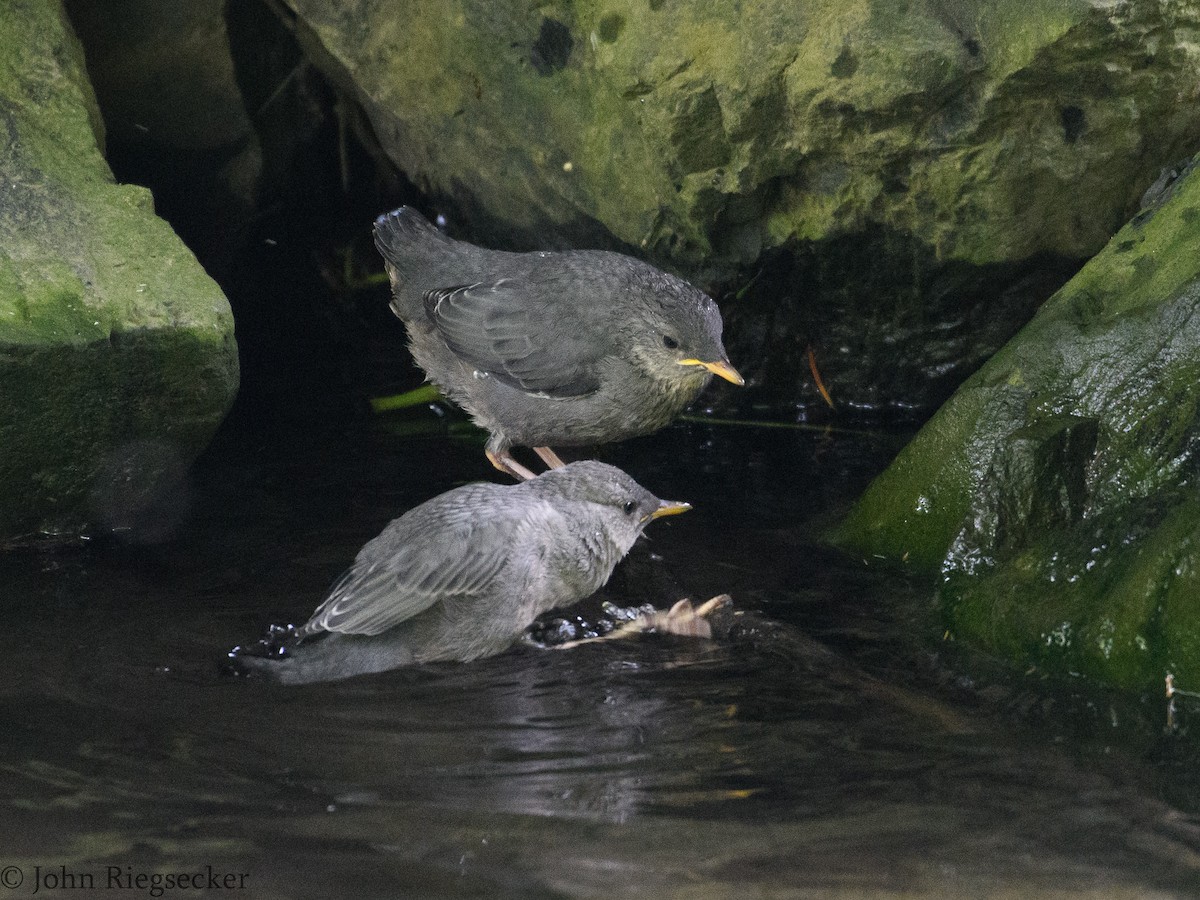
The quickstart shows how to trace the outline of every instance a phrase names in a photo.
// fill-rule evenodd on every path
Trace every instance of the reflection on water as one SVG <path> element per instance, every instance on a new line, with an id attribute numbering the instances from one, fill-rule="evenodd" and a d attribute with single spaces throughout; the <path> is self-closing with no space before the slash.
<path id="1" fill-rule="evenodd" d="M 1060 699 L 979 679 L 968 691 L 919 638 L 925 589 L 820 548 L 813 535 L 895 450 L 900 440 L 863 434 L 711 429 L 691 425 L 616 449 L 609 458 L 661 495 L 689 499 L 698 509 L 659 528 L 620 571 L 607 592 L 614 601 L 657 603 L 729 591 L 744 613 L 729 640 L 715 643 L 654 638 L 589 645 L 562 653 L 525 647 L 475 664 L 434 666 L 329 684 L 290 688 L 217 675 L 224 650 L 259 634 L 266 623 L 303 619 L 363 542 L 404 509 L 482 471 L 478 449 L 433 439 L 400 445 L 363 434 L 330 445 L 307 439 L 248 450 L 230 438 L 196 476 L 193 522 L 177 540 L 157 547 L 102 547 L 0 556 L 7 623 L 2 635 L 4 739 L 0 745 L 5 865 L 103 876 L 108 865 L 159 873 L 202 868 L 247 875 L 245 895 L 257 897 L 430 897 L 1193 896 L 1200 881 L 1200 832 L 1183 793 L 1163 790 L 1164 773 L 1182 771 L 1182 738 L 1151 730 L 1111 748 L 1105 734 L 1117 706 L 1056 731 L 1044 722 Z"/>

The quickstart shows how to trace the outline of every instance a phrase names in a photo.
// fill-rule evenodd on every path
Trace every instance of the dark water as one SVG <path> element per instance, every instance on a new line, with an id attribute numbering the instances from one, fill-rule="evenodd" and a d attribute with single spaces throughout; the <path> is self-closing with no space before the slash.
<path id="1" fill-rule="evenodd" d="M 75 896 L 152 896 L 149 887 L 109 890 L 108 873 L 229 872 L 235 886 L 166 891 L 163 896 L 334 897 L 1187 897 L 1200 895 L 1200 831 L 1185 783 L 1192 766 L 1184 736 L 1160 733 L 1161 700 L 1144 698 L 1122 706 L 963 675 L 925 637 L 927 587 L 821 548 L 816 535 L 903 441 L 865 433 L 688 426 L 619 448 L 609 456 L 662 496 L 693 501 L 694 513 L 652 526 L 648 540 L 613 580 L 612 598 L 665 605 L 684 593 L 702 599 L 727 590 L 744 613 L 731 639 L 717 643 L 649 638 L 554 651 L 528 647 L 476 664 L 439 666 L 298 689 L 218 676 L 224 650 L 258 636 L 266 623 L 302 620 L 363 542 L 404 509 L 461 481 L 487 476 L 478 444 L 434 436 L 403 443 L 384 433 L 296 434 L 289 439 L 226 434 L 178 499 L 192 514 L 175 540 L 152 547 L 95 542 L 82 548 L 0 556 L 6 623 L 0 638 L 4 735 L 0 747 L 1 869 L 8 895 Z"/>

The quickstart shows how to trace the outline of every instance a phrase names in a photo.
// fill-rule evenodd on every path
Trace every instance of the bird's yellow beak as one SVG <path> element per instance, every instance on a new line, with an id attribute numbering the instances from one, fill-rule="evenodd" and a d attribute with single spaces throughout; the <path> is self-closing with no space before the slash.
<path id="1" fill-rule="evenodd" d="M 660 501 L 660 506 L 646 517 L 646 520 L 652 520 L 668 516 L 681 514 L 693 508 L 690 503 L 679 501 Z"/>
<path id="2" fill-rule="evenodd" d="M 678 359 L 679 365 L 698 366 L 738 386 L 744 386 L 745 380 L 729 361 L 723 359 L 715 362 L 704 361 L 694 358 Z"/>

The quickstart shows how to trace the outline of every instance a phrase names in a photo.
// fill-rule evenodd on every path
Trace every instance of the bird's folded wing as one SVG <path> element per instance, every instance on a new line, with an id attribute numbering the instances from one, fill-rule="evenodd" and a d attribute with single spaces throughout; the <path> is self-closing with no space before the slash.
<path id="1" fill-rule="evenodd" d="M 403 547 L 386 559 L 367 562 L 360 558 L 340 579 L 303 629 L 305 633 L 328 631 L 350 634 L 377 635 L 442 601 L 486 593 L 491 583 L 508 562 L 507 547 L 503 541 L 483 542 L 478 534 L 467 538 L 467 552 L 453 554 L 433 543 L 422 541 Z"/>
<path id="2" fill-rule="evenodd" d="M 450 349 L 471 366 L 523 391 L 557 397 L 581 396 L 596 390 L 599 385 L 598 365 L 612 337 L 602 329 L 588 328 L 589 309 L 573 307 L 557 297 L 554 284 L 531 285 L 516 279 L 501 279 L 492 283 L 482 283 L 432 290 L 425 295 L 425 310 Z"/>

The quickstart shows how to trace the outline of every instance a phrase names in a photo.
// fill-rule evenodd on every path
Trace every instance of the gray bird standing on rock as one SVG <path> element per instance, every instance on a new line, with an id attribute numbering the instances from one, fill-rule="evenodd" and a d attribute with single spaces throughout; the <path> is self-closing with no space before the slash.
<path id="1" fill-rule="evenodd" d="M 595 461 L 578 461 L 513 486 L 474 482 L 437 496 L 393 521 L 360 551 L 354 563 L 305 625 L 295 631 L 302 642 L 280 657 L 255 657 L 236 651 L 230 654 L 241 667 L 262 671 L 287 684 L 330 680 L 417 663 L 472 660 L 502 652 L 543 612 L 581 600 L 600 589 L 651 520 L 690 509 L 687 503 L 661 501 L 618 468 Z M 303 640 L 326 633 L 319 641 Z"/>
<path id="2" fill-rule="evenodd" d="M 491 434 L 485 452 L 495 467 L 520 479 L 534 475 L 511 457 L 511 446 L 531 446 L 551 468 L 563 465 L 549 445 L 579 445 L 620 440 L 658 430 L 695 399 L 713 374 L 739 385 L 745 382 L 728 360 L 721 338 L 722 320 L 714 300 L 682 280 L 623 254 L 601 251 L 511 253 L 484 249 L 444 236 L 415 210 L 405 206 L 375 220 L 375 243 L 384 258 L 393 289 L 392 310 L 407 326 L 411 354 L 429 378 Z"/>

